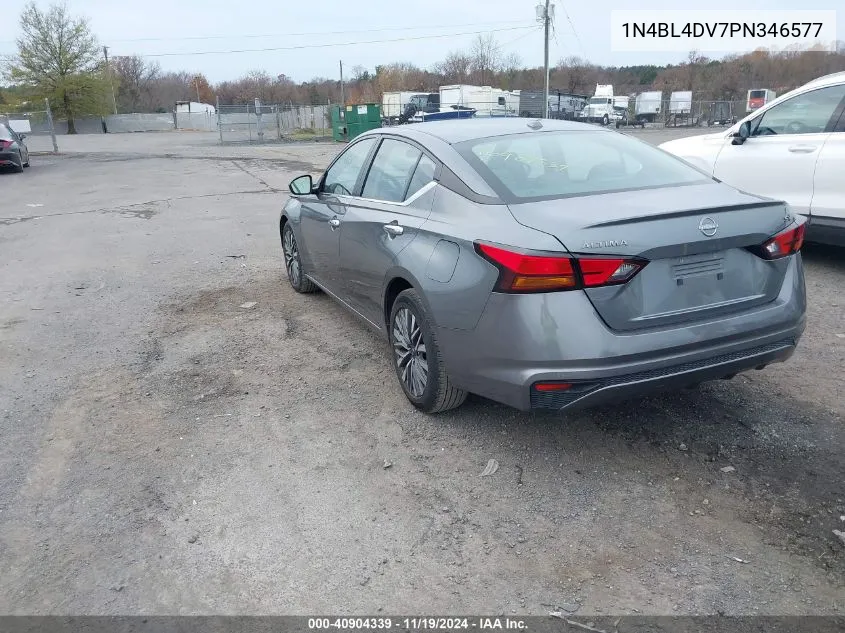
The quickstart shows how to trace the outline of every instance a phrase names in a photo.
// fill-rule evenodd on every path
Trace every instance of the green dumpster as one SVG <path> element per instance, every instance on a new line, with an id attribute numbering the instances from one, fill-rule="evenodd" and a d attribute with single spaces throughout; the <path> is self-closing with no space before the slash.
<path id="1" fill-rule="evenodd" d="M 381 119 L 380 104 L 360 104 L 348 105 L 343 108 L 334 105 L 331 109 L 332 135 L 335 141 L 351 140 L 365 131 L 381 127 Z"/>
<path id="2" fill-rule="evenodd" d="M 332 132 L 332 137 L 334 141 L 342 141 L 346 140 L 346 131 L 345 112 L 339 105 L 331 106 L 330 113 Z"/>

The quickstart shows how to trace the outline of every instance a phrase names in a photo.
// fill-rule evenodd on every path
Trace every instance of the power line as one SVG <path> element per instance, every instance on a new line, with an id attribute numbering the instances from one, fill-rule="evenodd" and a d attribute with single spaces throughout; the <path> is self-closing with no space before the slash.
<path id="1" fill-rule="evenodd" d="M 529 29 L 535 28 L 534 24 L 526 26 L 519 26 L 495 29 L 488 29 L 445 34 L 408 37 L 374 40 L 321 44 L 309 44 L 281 47 L 277 47 L 250 49 L 239 49 L 164 53 L 144 54 L 139 54 L 140 57 L 154 57 L 187 56 L 221 54 L 249 53 L 324 48 L 358 45 L 411 41 L 452 37 L 489 33 Z"/>
<path id="2" fill-rule="evenodd" d="M 586 60 L 586 51 L 581 41 L 577 31 L 567 11 L 563 2 L 561 1 L 560 5 L 577 41 L 582 54 Z"/>
<path id="3" fill-rule="evenodd" d="M 534 29 L 525 33 L 521 34 L 515 38 L 504 43 L 499 46 L 504 49 L 517 42 L 531 35 L 533 35 L 540 30 L 542 30 L 542 26 L 536 25 Z"/>
<path id="4" fill-rule="evenodd" d="M 308 32 L 296 33 L 254 34 L 193 36 L 171 37 L 150 37 L 119 39 L 107 39 L 111 43 L 125 43 L 155 41 L 188 41 L 234 39 L 252 39 L 286 37 L 353 34 L 398 31 L 408 31 L 430 29 L 457 28 L 489 26 L 507 24 L 514 24 L 513 20 L 505 21 L 480 22 L 461 24 L 435 25 L 424 25 L 405 27 L 389 27 L 374 29 Z M 12 44 L 16 41 L 4 41 L 0 40 L 0 44 Z"/>

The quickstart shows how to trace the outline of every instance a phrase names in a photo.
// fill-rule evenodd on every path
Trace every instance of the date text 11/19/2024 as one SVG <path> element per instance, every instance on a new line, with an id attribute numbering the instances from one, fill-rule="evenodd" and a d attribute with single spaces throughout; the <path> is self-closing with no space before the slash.
<path id="1" fill-rule="evenodd" d="M 526 630 L 526 625 L 523 620 L 505 617 L 479 617 L 475 618 L 463 617 L 352 617 L 321 618 L 308 618 L 308 628 L 312 630 L 388 630 L 392 629 L 409 631 L 420 630 L 457 631 L 464 630 Z"/>

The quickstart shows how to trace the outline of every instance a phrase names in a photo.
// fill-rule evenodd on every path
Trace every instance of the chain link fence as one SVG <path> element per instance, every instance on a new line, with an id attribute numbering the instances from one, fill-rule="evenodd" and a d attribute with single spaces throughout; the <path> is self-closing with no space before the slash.
<path id="1" fill-rule="evenodd" d="M 682 128 L 687 127 L 726 127 L 732 125 L 747 115 L 746 102 L 741 100 L 687 101 L 675 101 L 667 100 L 638 103 L 632 98 L 629 107 L 624 113 L 625 118 L 622 125 L 640 125 L 646 127 Z"/>
<path id="2" fill-rule="evenodd" d="M 217 125 L 220 143 L 267 143 L 302 140 L 314 140 L 330 137 L 329 105 L 309 105 L 277 104 L 271 105 L 261 104 L 257 99 L 255 103 L 232 105 L 217 105 Z"/>
<path id="3" fill-rule="evenodd" d="M 16 112 L 0 112 L 0 121 L 9 124 L 14 131 L 25 136 L 25 143 L 30 152 L 45 152 L 58 153 L 55 125 L 48 100 L 44 99 L 44 110 L 35 110 Z"/>

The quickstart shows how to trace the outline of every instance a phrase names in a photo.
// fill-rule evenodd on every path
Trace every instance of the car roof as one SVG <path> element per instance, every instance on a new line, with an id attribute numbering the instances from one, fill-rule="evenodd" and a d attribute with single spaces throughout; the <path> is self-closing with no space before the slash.
<path id="1" fill-rule="evenodd" d="M 475 118 L 460 120 L 432 121 L 385 128 L 380 128 L 377 132 L 418 139 L 421 134 L 433 137 L 450 144 L 471 140 L 504 135 L 524 133 L 556 131 L 607 131 L 596 126 L 583 123 L 546 119 L 542 120 L 513 117 L 492 117 L 490 118 Z"/>

